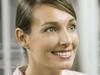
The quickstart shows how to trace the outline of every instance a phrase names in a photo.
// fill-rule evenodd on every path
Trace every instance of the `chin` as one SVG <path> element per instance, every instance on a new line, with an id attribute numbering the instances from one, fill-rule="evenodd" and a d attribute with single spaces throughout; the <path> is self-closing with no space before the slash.
<path id="1" fill-rule="evenodd" d="M 70 65 L 72 64 L 61 67 L 61 70 L 71 69 L 72 65 Z"/>
<path id="2" fill-rule="evenodd" d="M 54 67 L 59 70 L 64 70 L 71 69 L 72 68 L 72 64 L 74 63 L 63 63 L 61 64 L 57 65 L 59 66 Z"/>
<path id="3" fill-rule="evenodd" d="M 63 67 L 62 66 L 61 70 L 71 69 L 72 66 L 69 66 L 65 67 L 67 66 Z"/>

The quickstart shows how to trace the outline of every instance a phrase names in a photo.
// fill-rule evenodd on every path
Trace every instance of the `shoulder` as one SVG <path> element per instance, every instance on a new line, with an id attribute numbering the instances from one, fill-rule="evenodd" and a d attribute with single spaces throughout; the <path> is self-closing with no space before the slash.
<path id="1" fill-rule="evenodd" d="M 65 70 L 63 70 L 62 73 L 62 75 L 87 75 L 87 74 L 75 71 Z"/>
<path id="2" fill-rule="evenodd" d="M 87 74 L 79 72 L 74 71 L 72 72 L 76 75 L 87 75 Z"/>
<path id="3" fill-rule="evenodd" d="M 26 70 L 26 66 L 20 66 L 22 67 L 17 67 L 13 73 L 13 75 L 24 75 L 24 71 Z"/>
<path id="4" fill-rule="evenodd" d="M 22 75 L 21 70 L 20 72 L 19 68 L 16 68 L 16 69 L 13 73 L 12 75 Z"/>

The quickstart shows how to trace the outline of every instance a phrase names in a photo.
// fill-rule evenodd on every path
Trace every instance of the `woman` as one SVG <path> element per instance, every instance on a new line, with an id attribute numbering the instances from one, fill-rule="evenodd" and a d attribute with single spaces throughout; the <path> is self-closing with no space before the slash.
<path id="1" fill-rule="evenodd" d="M 24 66 L 17 68 L 13 75 L 65 75 L 84 75 L 84 74 L 72 71 L 67 70 L 70 69 L 73 63 L 75 56 L 79 40 L 78 41 L 78 37 L 76 29 L 76 15 L 72 6 L 69 1 L 65 0 L 23 0 L 21 1 L 20 1 L 17 9 L 16 24 L 16 37 L 21 46 L 25 51 L 27 54 L 28 60 L 28 64 L 25 66 Z"/>

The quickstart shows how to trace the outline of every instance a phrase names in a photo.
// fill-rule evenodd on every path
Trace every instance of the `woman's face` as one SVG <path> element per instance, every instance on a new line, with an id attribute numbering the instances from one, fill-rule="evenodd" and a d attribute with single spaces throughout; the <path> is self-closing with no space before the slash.
<path id="1" fill-rule="evenodd" d="M 76 22 L 73 16 L 72 16 L 66 12 L 63 11 L 47 5 L 42 5 L 38 7 L 34 10 L 33 15 L 33 19 L 34 17 L 33 23 L 31 28 L 32 30 L 31 34 L 27 35 L 29 36 L 29 48 L 28 53 L 31 59 L 28 60 L 34 62 L 35 62 L 39 65 L 43 67 L 45 67 L 53 69 L 63 69 L 70 68 L 72 66 L 78 44 L 78 37 L 76 29 Z"/>

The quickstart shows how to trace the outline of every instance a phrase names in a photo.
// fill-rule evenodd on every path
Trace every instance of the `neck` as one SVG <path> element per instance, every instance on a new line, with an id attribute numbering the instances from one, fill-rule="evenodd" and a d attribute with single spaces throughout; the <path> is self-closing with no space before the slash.
<path id="1" fill-rule="evenodd" d="M 34 68 L 29 66 L 28 66 L 26 70 L 25 75 L 60 75 L 60 71 L 55 71 L 51 70 L 38 67 L 39 68 L 35 67 Z"/>
<path id="2" fill-rule="evenodd" d="M 53 70 L 43 66 L 42 65 L 32 61 L 29 61 L 27 68 L 25 72 L 25 75 L 60 75 L 61 73 L 61 71 L 59 70 L 54 70 L 53 68 Z M 28 59 L 31 60 L 33 59 Z"/>

